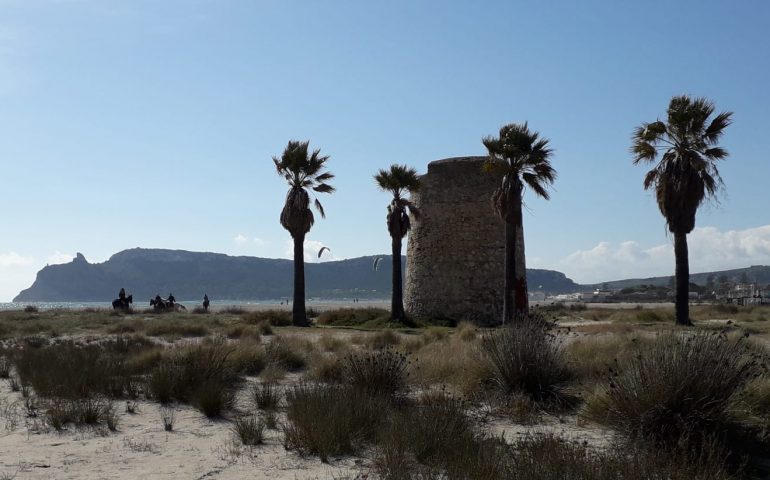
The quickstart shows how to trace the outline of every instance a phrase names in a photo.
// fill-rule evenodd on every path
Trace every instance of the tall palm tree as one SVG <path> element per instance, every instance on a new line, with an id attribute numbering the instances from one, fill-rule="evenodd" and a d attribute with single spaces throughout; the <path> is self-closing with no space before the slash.
<path id="1" fill-rule="evenodd" d="M 500 187 L 495 190 L 492 199 L 493 205 L 505 224 L 505 280 L 503 310 L 503 323 L 509 322 L 515 317 L 519 318 L 528 312 L 528 293 L 527 289 L 522 210 L 524 189 L 528 187 L 537 195 L 545 199 L 551 198 L 546 188 L 553 184 L 557 174 L 550 164 L 552 151 L 549 147 L 549 140 L 530 130 L 526 122 L 522 124 L 514 123 L 502 127 L 497 138 L 489 136 L 481 140 L 488 151 L 488 159 L 483 168 L 489 172 L 500 172 L 503 176 Z"/>
<path id="2" fill-rule="evenodd" d="M 289 189 L 280 217 L 280 223 L 291 234 L 294 245 L 294 281 L 293 304 L 293 324 L 297 326 L 308 326 L 305 307 L 304 252 L 304 240 L 314 223 L 314 216 L 310 208 L 310 195 L 308 190 L 321 193 L 332 193 L 335 189 L 327 183 L 334 175 L 325 170 L 325 164 L 330 157 L 321 155 L 318 149 L 308 152 L 309 141 L 302 142 L 291 140 L 280 157 L 272 157 L 278 173 L 288 182 Z M 323 219 L 325 217 L 324 209 L 318 199 L 314 199 L 314 204 Z"/>
<path id="3" fill-rule="evenodd" d="M 393 197 L 389 205 L 386 220 L 389 233 L 392 239 L 392 289 L 391 318 L 396 321 L 406 322 L 406 317 L 403 305 L 401 258 L 402 241 L 410 229 L 411 225 L 409 215 L 418 216 L 419 212 L 411 202 L 404 194 L 416 192 L 420 186 L 420 181 L 415 169 L 407 166 L 394 164 L 387 170 L 381 169 L 374 177 L 375 181 L 380 189 L 391 193 Z"/>
<path id="4" fill-rule="evenodd" d="M 717 145 L 727 126 L 731 124 L 732 112 L 722 112 L 710 119 L 714 111 L 714 104 L 706 98 L 694 98 L 685 95 L 672 97 L 668 109 L 666 122 L 658 120 L 651 123 L 644 123 L 634 130 L 632 150 L 634 164 L 656 162 L 661 151 L 660 161 L 644 176 L 644 189 L 654 189 L 659 208 L 666 221 L 669 231 L 674 235 L 675 271 L 676 282 L 675 287 L 676 324 L 690 325 L 688 304 L 689 274 L 687 235 L 694 229 L 696 212 L 703 201 L 714 196 L 723 185 L 716 163 L 728 156 L 727 151 Z"/>

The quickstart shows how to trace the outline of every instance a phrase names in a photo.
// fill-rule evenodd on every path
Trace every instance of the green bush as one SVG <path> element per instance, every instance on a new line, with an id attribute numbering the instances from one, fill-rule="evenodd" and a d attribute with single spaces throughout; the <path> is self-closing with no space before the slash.
<path id="1" fill-rule="evenodd" d="M 306 342 L 301 341 L 278 336 L 266 346 L 267 361 L 288 371 L 297 371 L 303 369 L 306 364 L 305 352 L 300 349 L 310 349 L 310 345 Z"/>
<path id="2" fill-rule="evenodd" d="M 315 322 L 320 325 L 339 326 L 359 326 L 371 322 L 383 320 L 390 323 L 390 311 L 378 308 L 363 308 L 359 309 L 345 308 L 344 309 L 330 310 L 320 313 Z"/>
<path id="3" fill-rule="evenodd" d="M 589 400 L 583 413 L 586 417 L 609 426 L 631 437 L 651 441 L 653 445 L 667 447 L 688 442 L 695 450 L 708 443 L 716 441 L 740 457 L 750 431 L 734 425 L 730 409 L 731 402 L 758 371 L 760 359 L 749 346 L 744 338 L 730 339 L 721 334 L 699 332 L 686 336 L 667 336 L 640 350 L 620 366 L 618 371 L 610 370 L 605 386 Z M 738 432 L 742 440 L 737 441 L 732 432 Z"/>
<path id="4" fill-rule="evenodd" d="M 167 403 L 173 400 L 184 402 L 191 402 L 209 416 L 217 416 L 232 403 L 233 391 L 241 380 L 228 358 L 235 350 L 220 338 L 190 347 L 181 348 L 171 353 L 166 360 L 154 369 L 148 378 L 148 389 L 151 396 L 162 403 Z"/>
<path id="5" fill-rule="evenodd" d="M 574 377 L 568 368 L 564 352 L 555 336 L 548 332 L 546 323 L 541 316 L 534 315 L 514 322 L 510 325 L 485 335 L 482 340 L 482 351 L 491 368 L 493 385 L 504 393 L 509 394 L 518 393 L 527 395 L 539 403 L 561 405 L 574 403 L 574 399 L 565 389 L 566 383 Z"/>
<path id="6" fill-rule="evenodd" d="M 254 446 L 262 444 L 264 440 L 265 425 L 257 416 L 243 416 L 235 419 L 231 428 L 232 431 L 242 444 L 248 446 Z"/>
<path id="7" fill-rule="evenodd" d="M 276 382 L 262 382 L 253 384 L 252 389 L 252 397 L 257 408 L 261 410 L 269 411 L 273 411 L 277 409 L 280 403 L 281 397 L 281 392 L 280 388 Z"/>
<path id="8" fill-rule="evenodd" d="M 343 361 L 343 370 L 342 377 L 349 385 L 370 395 L 381 396 L 391 396 L 400 392 L 407 386 L 409 361 L 407 355 L 388 349 L 378 351 L 364 351 L 352 353 L 346 356 Z"/>
<path id="9" fill-rule="evenodd" d="M 389 416 L 390 420 L 383 430 L 379 445 L 376 450 L 375 469 L 382 478 L 410 479 L 415 478 L 456 478 L 505 479 L 504 459 L 507 453 L 503 449 L 505 442 L 482 435 L 469 415 L 467 405 L 461 399 L 439 393 L 424 395 L 416 404 L 404 409 L 397 414 Z"/>
<path id="10" fill-rule="evenodd" d="M 231 386 L 225 384 L 222 380 L 215 378 L 204 379 L 200 385 L 193 389 L 190 395 L 190 403 L 203 413 L 206 417 L 213 418 L 222 417 L 224 412 L 232 408 L 235 401 L 235 394 Z"/>
<path id="11" fill-rule="evenodd" d="M 322 461 L 327 462 L 330 455 L 352 454 L 360 451 L 373 442 L 388 412 L 388 405 L 385 400 L 367 395 L 359 390 L 340 385 L 318 384 L 299 384 L 286 392 L 286 423 L 283 428 L 285 448 L 304 454 L 318 455 Z"/>
<path id="12" fill-rule="evenodd" d="M 256 325 L 263 323 L 273 326 L 292 326 L 292 312 L 285 310 L 276 310 L 268 310 L 248 312 L 242 316 L 242 320 L 246 323 Z"/>

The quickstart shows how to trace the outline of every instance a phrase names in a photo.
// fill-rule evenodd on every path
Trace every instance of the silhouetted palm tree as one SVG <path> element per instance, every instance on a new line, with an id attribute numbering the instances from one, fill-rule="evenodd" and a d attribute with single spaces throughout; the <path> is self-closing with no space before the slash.
<path id="1" fill-rule="evenodd" d="M 392 194 L 393 198 L 388 207 L 388 213 L 386 218 L 388 231 L 392 239 L 392 291 L 391 318 L 405 323 L 406 319 L 403 304 L 401 261 L 402 240 L 411 228 L 410 215 L 418 216 L 419 212 L 409 199 L 402 197 L 406 193 L 413 193 L 419 189 L 420 181 L 415 169 L 404 165 L 392 165 L 389 170 L 380 169 L 374 178 L 379 188 Z"/>
<path id="2" fill-rule="evenodd" d="M 528 187 L 545 200 L 550 198 L 547 187 L 555 181 L 556 173 L 549 162 L 553 151 L 549 148 L 549 139 L 539 137 L 539 133 L 530 131 L 527 123 L 521 124 L 514 123 L 501 127 L 498 138 L 490 136 L 483 139 L 483 144 L 487 148 L 489 157 L 484 167 L 486 171 L 503 173 L 502 185 L 494 192 L 492 200 L 495 209 L 505 223 L 505 280 L 503 310 L 503 323 L 511 321 L 514 317 L 520 317 L 528 312 L 528 294 L 527 289 L 522 210 L 524 189 Z"/>
<path id="3" fill-rule="evenodd" d="M 675 296 L 676 314 L 676 324 L 690 325 L 688 304 L 689 274 L 687 235 L 694 229 L 696 212 L 703 201 L 715 195 L 723 183 L 715 163 L 729 156 L 727 151 L 717 145 L 726 127 L 731 124 L 732 112 L 723 112 L 708 120 L 714 112 L 714 104 L 706 98 L 694 98 L 684 95 L 671 98 L 667 113 L 667 122 L 659 121 L 643 124 L 634 131 L 632 151 L 634 164 L 656 162 L 659 152 L 663 152 L 660 161 L 645 175 L 644 189 L 654 189 L 659 208 L 674 239 L 676 290 Z"/>
<path id="4" fill-rule="evenodd" d="M 329 157 L 320 155 L 320 150 L 308 151 L 309 141 L 302 142 L 291 140 L 288 144 L 280 158 L 273 157 L 278 174 L 284 178 L 290 187 L 280 217 L 280 223 L 291 234 L 294 245 L 294 282 L 293 305 L 293 324 L 297 326 L 309 326 L 305 309 L 304 252 L 304 240 L 314 223 L 314 216 L 310 208 L 310 190 L 321 193 L 332 193 L 335 189 L 326 182 L 334 178 L 333 174 L 324 170 L 325 164 Z M 326 215 L 320 202 L 314 198 L 314 204 L 323 219 Z"/>

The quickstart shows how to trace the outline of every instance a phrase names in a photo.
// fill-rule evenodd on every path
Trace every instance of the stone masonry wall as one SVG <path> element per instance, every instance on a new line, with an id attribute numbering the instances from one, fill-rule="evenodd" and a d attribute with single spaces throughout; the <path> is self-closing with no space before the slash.
<path id="1" fill-rule="evenodd" d="M 489 324 L 499 321 L 502 314 L 502 296 L 504 281 L 504 225 L 491 206 L 491 195 L 500 182 L 502 176 L 481 172 L 486 157 L 459 157 L 430 162 L 427 173 L 421 177 L 422 185 L 420 191 L 412 195 L 412 199 L 421 212 L 421 217 L 413 223 L 408 242 L 405 287 L 405 308 L 411 315 L 451 318 L 457 320 L 466 319 L 478 324 Z"/>

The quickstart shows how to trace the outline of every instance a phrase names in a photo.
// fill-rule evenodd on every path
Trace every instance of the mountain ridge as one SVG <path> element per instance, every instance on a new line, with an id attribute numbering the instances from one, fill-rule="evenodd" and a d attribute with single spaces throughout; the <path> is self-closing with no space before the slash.
<path id="1" fill-rule="evenodd" d="M 106 262 L 90 264 L 80 252 L 70 263 L 47 266 L 40 270 L 32 286 L 23 290 L 14 298 L 13 302 L 59 301 L 108 301 L 115 298 L 119 289 L 124 288 L 139 303 L 158 294 L 164 296 L 173 293 L 176 298 L 185 300 L 201 298 L 205 292 L 212 299 L 237 300 L 273 300 L 292 297 L 293 260 L 230 255 L 210 252 L 193 252 L 181 250 L 134 248 L 115 253 Z M 390 298 L 392 264 L 390 255 L 372 255 L 343 260 L 318 263 L 306 263 L 306 294 L 308 298 L 342 298 L 385 299 Z M 581 288 L 562 273 L 550 270 L 528 269 L 528 277 L 532 285 L 543 285 L 542 290 L 551 293 L 567 293 Z M 373 267 L 374 259 L 382 258 L 376 271 Z M 402 256 L 402 272 L 407 259 Z"/>

